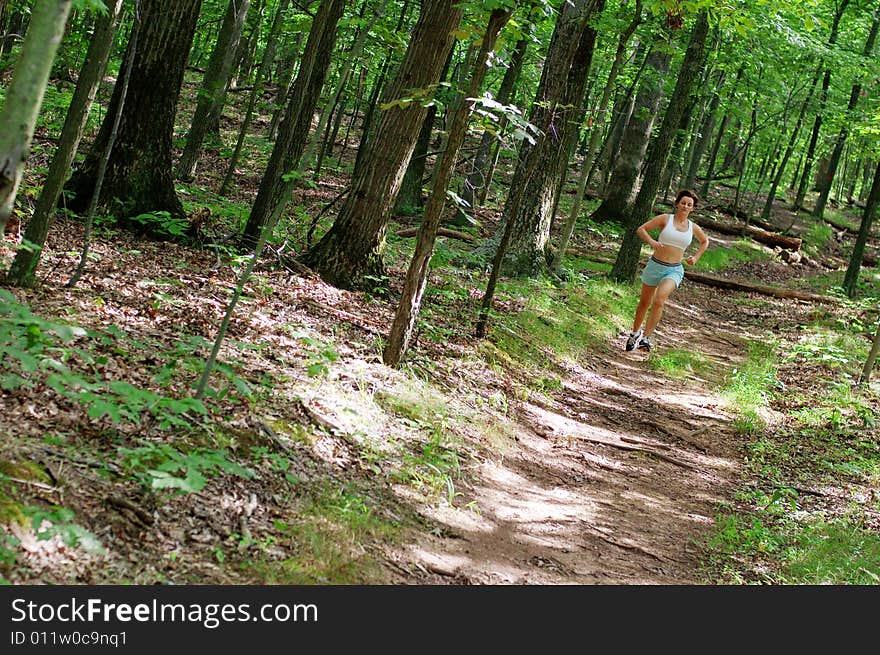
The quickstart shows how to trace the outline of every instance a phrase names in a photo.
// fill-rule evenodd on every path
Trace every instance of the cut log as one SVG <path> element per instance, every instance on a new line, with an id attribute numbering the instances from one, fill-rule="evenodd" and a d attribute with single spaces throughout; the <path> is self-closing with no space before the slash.
<path id="1" fill-rule="evenodd" d="M 477 240 L 474 236 L 467 233 L 445 228 L 438 228 L 437 233 L 438 236 L 442 236 L 459 239 L 468 243 L 476 243 Z M 408 238 L 417 236 L 419 228 L 408 228 L 403 230 L 398 231 L 397 235 L 401 237 Z"/>
<path id="2" fill-rule="evenodd" d="M 800 238 L 767 231 L 752 225 L 743 225 L 729 224 L 713 220 L 707 217 L 702 217 L 698 222 L 701 227 L 710 229 L 723 234 L 742 236 L 747 236 L 756 241 L 772 247 L 779 247 L 790 250 L 799 250 L 802 242 Z"/>
<path id="3" fill-rule="evenodd" d="M 831 296 L 826 296 L 798 290 L 746 283 L 717 277 L 691 271 L 685 271 L 685 278 L 692 281 L 719 288 L 756 293 L 787 299 L 793 299 L 830 304 L 839 304 L 841 299 Z"/>

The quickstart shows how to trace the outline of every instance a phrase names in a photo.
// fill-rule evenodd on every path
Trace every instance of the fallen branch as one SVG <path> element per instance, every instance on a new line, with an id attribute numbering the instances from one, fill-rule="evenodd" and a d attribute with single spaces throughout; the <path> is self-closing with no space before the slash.
<path id="1" fill-rule="evenodd" d="M 460 231 L 444 228 L 437 228 L 437 235 L 454 238 L 473 244 L 477 242 L 477 239 L 473 235 Z M 399 237 L 409 238 L 417 236 L 419 228 L 407 228 L 396 233 Z"/>
<path id="2" fill-rule="evenodd" d="M 777 246 L 786 249 L 795 251 L 799 250 L 802 242 L 799 238 L 765 230 L 753 225 L 744 225 L 728 224 L 703 216 L 699 221 L 699 225 L 704 228 L 708 228 L 720 233 L 737 236 L 747 236 L 758 242 L 771 246 Z"/>
<path id="3" fill-rule="evenodd" d="M 152 526 L 155 522 L 154 517 L 149 513 L 128 499 L 116 496 L 107 496 L 104 501 L 110 505 L 119 509 L 127 510 L 133 514 L 141 524 L 147 527 Z"/>
<path id="4" fill-rule="evenodd" d="M 684 276 L 689 280 L 714 287 L 733 290 L 757 293 L 785 299 L 793 299 L 831 304 L 839 304 L 841 299 L 831 296 L 826 296 L 798 290 L 744 283 L 686 270 Z"/>

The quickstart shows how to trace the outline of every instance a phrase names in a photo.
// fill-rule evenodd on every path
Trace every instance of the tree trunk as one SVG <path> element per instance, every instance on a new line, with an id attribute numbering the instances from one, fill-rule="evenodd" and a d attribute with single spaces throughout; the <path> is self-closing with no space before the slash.
<path id="1" fill-rule="evenodd" d="M 843 288 L 849 298 L 854 297 L 866 242 L 870 233 L 874 218 L 880 204 L 880 163 L 878 163 L 864 211 L 858 235 L 854 244 L 853 251 L 844 279 Z"/>
<path id="2" fill-rule="evenodd" d="M 34 274 L 51 225 L 58 199 L 68 174 L 84 130 L 87 119 L 99 85 L 105 71 L 116 28 L 116 24 L 122 13 L 123 0 L 114 0 L 106 14 L 98 17 L 97 24 L 91 39 L 86 57 L 77 79 L 77 84 L 67 112 L 57 148 L 53 156 L 45 182 L 36 203 L 34 212 L 28 223 L 24 238 L 35 245 L 36 249 L 19 249 L 7 275 L 7 283 L 18 286 L 31 286 L 34 282 Z"/>
<path id="3" fill-rule="evenodd" d="M 41 106 L 53 60 L 63 35 L 65 25 L 71 6 L 71 0 L 37 0 L 32 10 L 30 22 L 19 58 L 0 113 L 0 235 L 5 233 L 6 223 L 11 215 L 27 157 L 29 153 L 38 114 Z"/>
<path id="4" fill-rule="evenodd" d="M 394 318 L 387 345 L 383 352 L 383 361 L 390 366 L 397 366 L 408 348 L 419 311 L 426 284 L 430 262 L 445 200 L 457 154 L 465 138 L 469 119 L 473 111 L 475 102 L 470 99 L 479 95 L 487 70 L 486 63 L 500 31 L 509 20 L 512 10 L 495 9 L 491 14 L 473 68 L 469 86 L 452 120 L 445 145 L 434 176 L 431 196 L 424 217 L 416 249 L 408 269 L 400 302 Z"/>
<path id="5" fill-rule="evenodd" d="M 817 143 L 823 119 L 823 114 L 827 100 L 828 90 L 830 85 L 831 69 L 826 67 L 823 79 L 820 97 L 820 107 L 816 115 L 807 152 L 805 158 L 799 186 L 792 210 L 797 211 L 801 209 L 806 195 L 807 187 L 811 171 Z M 829 39 L 829 46 L 833 46 L 837 41 L 839 22 L 850 0 L 840 0 L 833 20 L 831 32 Z M 823 67 L 825 63 L 820 63 L 819 68 Z"/>
<path id="6" fill-rule="evenodd" d="M 328 232 L 304 257 L 304 263 L 317 272 L 329 283 L 344 288 L 363 288 L 369 281 L 366 276 L 384 277 L 385 268 L 382 256 L 388 219 L 426 113 L 420 100 L 409 100 L 405 94 L 436 84 L 453 42 L 453 33 L 461 21 L 463 9 L 452 0 L 423 0 L 418 21 L 396 77 L 385 96 L 387 101 L 375 133 L 352 176 L 351 188 L 336 220 Z"/>
<path id="7" fill-rule="evenodd" d="M 208 131 L 209 117 L 220 113 L 234 63 L 234 56 L 237 50 L 250 0 L 230 0 L 217 41 L 212 52 L 202 86 L 198 94 L 197 105 L 177 169 L 177 178 L 189 181 L 193 179 L 204 139 Z"/>
<path id="8" fill-rule="evenodd" d="M 619 70 L 622 65 L 628 41 L 642 20 L 641 14 L 642 8 L 641 0 L 637 0 L 633 19 L 627 28 L 620 34 L 614 59 L 612 63 L 590 132 L 589 139 L 579 175 L 578 185 L 571 209 L 561 229 L 556 251 L 549 266 L 550 270 L 557 275 L 561 273 L 564 255 L 580 214 L 580 210 L 599 145 L 602 133 L 601 124 L 604 120 Z"/>
<path id="9" fill-rule="evenodd" d="M 257 99 L 262 96 L 269 69 L 274 60 L 279 38 L 279 31 L 283 12 L 290 0 L 280 0 L 269 32 L 268 39 L 263 58 L 255 76 L 237 141 L 236 146 L 230 159 L 224 179 L 219 190 L 219 195 L 225 195 L 233 177 L 243 144 L 252 120 Z"/>
<path id="10" fill-rule="evenodd" d="M 300 159 L 306 146 L 313 117 L 331 60 L 337 33 L 337 24 L 341 17 L 345 6 L 345 0 L 323 0 L 313 21 L 297 77 L 291 89 L 284 116 L 270 158 L 243 234 L 246 243 L 255 244 L 263 228 L 278 207 L 282 212 L 285 207 L 280 207 L 287 190 L 288 183 L 283 176 L 288 173 L 297 171 Z"/>
<path id="11" fill-rule="evenodd" d="M 667 162 L 669 149 L 681 120 L 691 89 L 705 62 L 705 42 L 709 28 L 707 15 L 705 11 L 698 15 L 677 79 L 675 87 L 657 136 L 653 141 L 640 188 L 631 212 L 618 256 L 610 273 L 611 277 L 618 281 L 632 281 L 635 277 L 641 241 L 635 233 L 636 227 L 648 219 L 653 210 L 662 172 Z"/>
<path id="12" fill-rule="evenodd" d="M 106 208 L 118 217 L 126 217 L 148 212 L 165 211 L 176 217 L 185 217 L 185 211 L 175 192 L 171 159 L 172 141 L 175 114 L 187 58 L 202 0 L 142 0 L 140 5 L 139 46 L 133 65 L 125 108 L 110 158 L 98 205 Z M 122 86 L 118 78 L 112 98 L 98 135 L 86 159 L 65 187 L 74 193 L 67 206 L 76 211 L 86 210 L 91 198 L 102 153 L 109 138 Z"/>
<path id="13" fill-rule="evenodd" d="M 850 98 L 847 107 L 844 121 L 822 178 L 818 197 L 812 215 L 821 219 L 831 190 L 832 184 L 849 131 L 848 124 L 862 91 L 862 83 L 857 83 L 852 86 Z M 863 53 L 866 67 L 868 66 L 880 24 L 880 8 L 875 8 L 873 22 L 866 41 Z"/>
<path id="14" fill-rule="evenodd" d="M 648 56 L 647 65 L 642 77 L 631 118 L 624 131 L 621 142 L 620 153 L 613 170 L 608 186 L 609 190 L 601 204 L 592 214 L 591 219 L 598 222 L 612 221 L 624 224 L 638 189 L 638 179 L 646 154 L 652 127 L 663 95 L 662 82 L 670 63 L 671 55 L 667 48 L 653 48 Z"/>
<path id="15" fill-rule="evenodd" d="M 512 187 L 527 184 L 513 214 L 510 201 L 506 202 L 500 225 L 513 221 L 508 249 L 503 260 L 503 271 L 512 276 L 535 276 L 547 269 L 546 249 L 553 206 L 562 171 L 577 141 L 571 137 L 572 130 L 576 132 L 583 118 L 583 97 L 595 43 L 596 32 L 588 22 L 604 9 L 604 0 L 581 0 L 565 6 L 557 21 L 545 61 L 529 121 L 536 125 L 550 125 L 550 131 L 539 136 L 535 146 L 522 142 Z M 523 176 L 534 158 L 540 160 L 527 182 L 523 182 Z M 493 240 L 497 244 L 503 230 L 500 226 Z"/>

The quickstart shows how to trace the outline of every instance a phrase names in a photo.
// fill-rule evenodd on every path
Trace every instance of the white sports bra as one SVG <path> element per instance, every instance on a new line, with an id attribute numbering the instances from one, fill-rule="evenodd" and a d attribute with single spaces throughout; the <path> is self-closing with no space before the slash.
<path id="1" fill-rule="evenodd" d="M 692 223 L 689 219 L 686 231 L 681 231 L 674 227 L 674 215 L 670 214 L 664 227 L 661 231 L 658 238 L 659 243 L 666 246 L 671 246 L 685 250 L 691 243 L 693 239 L 693 228 Z"/>

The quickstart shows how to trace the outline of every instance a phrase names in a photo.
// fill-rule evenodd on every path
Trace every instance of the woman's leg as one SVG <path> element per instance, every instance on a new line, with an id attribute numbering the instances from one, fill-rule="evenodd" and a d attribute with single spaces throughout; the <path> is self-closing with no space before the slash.
<path id="1" fill-rule="evenodd" d="M 670 278 L 664 278 L 656 288 L 651 305 L 651 309 L 644 332 L 645 336 L 651 336 L 653 333 L 663 314 L 664 306 L 666 301 L 673 291 L 677 288 L 674 280 Z"/>
<path id="2" fill-rule="evenodd" d="M 632 331 L 636 333 L 642 325 L 649 307 L 651 306 L 657 287 L 653 286 L 649 286 L 643 283 L 641 290 L 641 294 L 634 318 Z"/>

